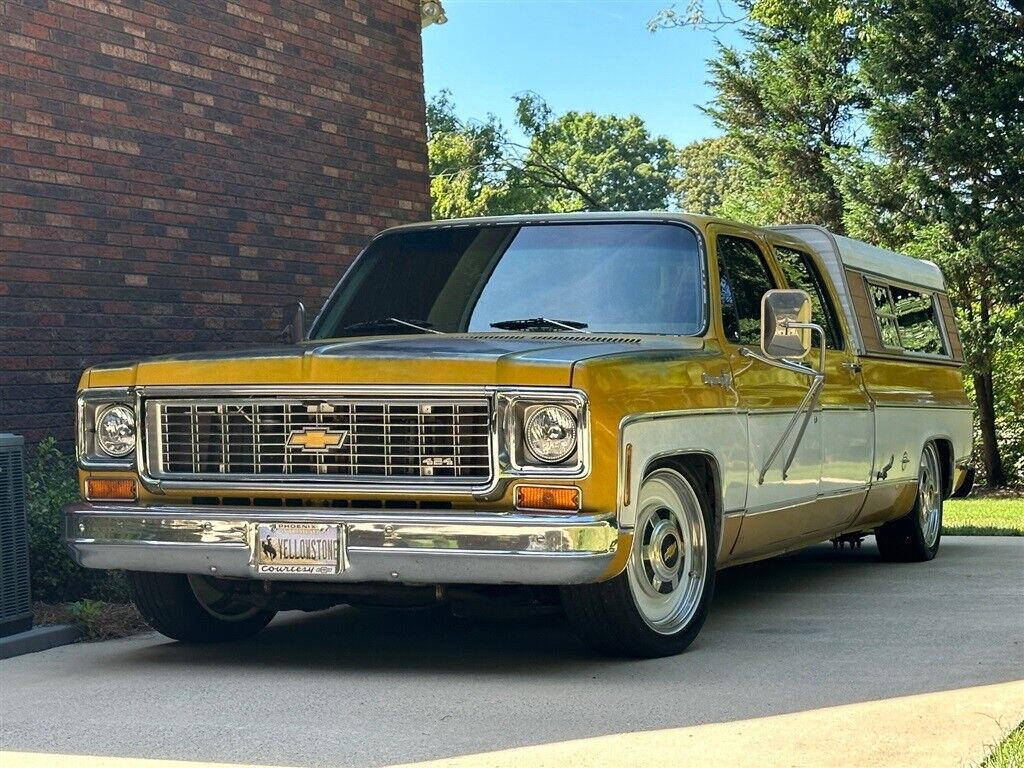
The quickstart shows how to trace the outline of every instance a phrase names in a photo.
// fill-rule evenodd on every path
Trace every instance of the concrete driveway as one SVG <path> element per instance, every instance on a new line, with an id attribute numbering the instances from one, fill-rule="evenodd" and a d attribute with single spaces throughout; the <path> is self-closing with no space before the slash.
<path id="1" fill-rule="evenodd" d="M 687 742 L 721 756 L 747 742 L 761 764 L 815 764 L 786 752 L 790 732 L 832 764 L 862 763 L 886 732 L 893 764 L 909 763 L 915 748 L 929 765 L 970 760 L 1024 716 L 1024 685 L 1003 685 L 1024 679 L 1024 538 L 946 538 L 935 562 L 900 566 L 880 562 L 871 538 L 861 550 L 833 551 L 830 545 L 722 572 L 711 617 L 693 648 L 680 657 L 642 662 L 607 660 L 587 652 L 558 616 L 503 621 L 447 618 L 431 613 L 338 609 L 324 614 L 284 614 L 252 642 L 201 648 L 181 645 L 151 634 L 120 641 L 76 645 L 0 662 L 0 750 L 294 766 L 379 766 L 474 754 L 461 764 L 593 764 L 632 743 L 634 759 L 652 746 L 651 734 L 665 734 L 675 746 L 655 764 L 675 764 Z M 481 758 L 477 753 L 548 744 L 537 750 Z"/>

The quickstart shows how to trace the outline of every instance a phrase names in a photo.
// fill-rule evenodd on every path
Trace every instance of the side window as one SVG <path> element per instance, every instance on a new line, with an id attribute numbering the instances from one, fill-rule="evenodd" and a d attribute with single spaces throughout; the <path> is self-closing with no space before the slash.
<path id="1" fill-rule="evenodd" d="M 812 306 L 812 321 L 824 328 L 826 347 L 830 349 L 842 349 L 842 339 L 839 322 L 823 279 L 812 259 L 805 253 L 785 247 L 775 247 L 777 259 L 790 288 L 803 290 L 810 295 Z"/>
<path id="2" fill-rule="evenodd" d="M 719 236 L 716 241 L 719 268 L 721 277 L 721 293 L 723 308 L 723 324 L 728 340 L 737 343 L 756 345 L 760 343 L 760 308 L 763 295 L 776 286 L 759 248 L 751 241 L 742 237 Z"/>
<path id="3" fill-rule="evenodd" d="M 869 283 L 874 309 L 881 333 L 881 339 L 884 346 L 897 349 L 901 348 L 900 337 L 897 329 L 895 312 L 890 295 L 888 286 L 873 283 Z"/>
<path id="4" fill-rule="evenodd" d="M 870 289 L 883 343 L 887 347 L 906 350 L 912 352 L 939 355 L 947 355 L 933 294 L 906 288 L 869 282 Z"/>
<path id="5" fill-rule="evenodd" d="M 944 344 L 933 294 L 920 292 L 900 287 L 892 286 L 890 290 L 900 337 L 903 348 L 909 351 L 937 355 L 946 355 L 947 351 Z"/>

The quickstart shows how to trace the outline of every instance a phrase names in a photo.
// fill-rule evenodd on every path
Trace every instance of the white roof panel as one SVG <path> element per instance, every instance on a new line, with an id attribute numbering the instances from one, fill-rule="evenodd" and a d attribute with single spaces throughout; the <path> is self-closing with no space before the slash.
<path id="1" fill-rule="evenodd" d="M 844 236 L 836 235 L 819 225 L 788 225 L 771 228 L 787 233 L 804 241 L 818 254 L 825 266 L 830 278 L 839 290 L 841 306 L 858 352 L 863 352 L 864 345 L 856 315 L 853 309 L 844 267 L 890 280 L 945 292 L 945 282 L 939 267 L 932 262 L 907 256 Z"/>
<path id="2" fill-rule="evenodd" d="M 771 227 L 777 230 L 785 231 L 805 241 L 821 253 L 824 259 L 831 252 L 838 257 L 843 266 L 859 271 L 891 279 L 896 282 L 910 284 L 941 291 L 946 291 L 945 280 L 938 266 L 933 262 L 908 256 L 854 239 L 832 233 L 819 225 L 802 224 Z"/>
<path id="3" fill-rule="evenodd" d="M 920 286 L 942 291 L 946 288 L 943 276 L 938 266 L 930 261 L 907 256 L 860 241 L 838 235 L 833 235 L 843 262 L 849 268 L 891 278 L 896 281 Z"/>

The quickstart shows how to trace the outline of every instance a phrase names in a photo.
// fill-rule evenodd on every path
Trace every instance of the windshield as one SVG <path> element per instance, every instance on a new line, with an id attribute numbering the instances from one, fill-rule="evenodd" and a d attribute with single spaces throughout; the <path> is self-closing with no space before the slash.
<path id="1" fill-rule="evenodd" d="M 496 328 L 523 330 L 558 330 L 559 323 L 591 332 L 620 332 L 695 335 L 703 329 L 704 299 L 702 263 L 696 235 L 688 227 L 658 223 L 586 223 L 558 225 L 476 226 L 400 231 L 375 239 L 339 286 L 310 335 L 314 339 L 422 332 L 494 332 Z"/>

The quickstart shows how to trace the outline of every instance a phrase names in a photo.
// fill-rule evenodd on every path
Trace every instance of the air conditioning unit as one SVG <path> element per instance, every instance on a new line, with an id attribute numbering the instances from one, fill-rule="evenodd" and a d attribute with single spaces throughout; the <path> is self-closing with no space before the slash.
<path id="1" fill-rule="evenodd" d="M 27 525 L 26 517 L 23 453 L 24 441 L 22 437 L 12 434 L 0 433 L 0 638 L 30 629 L 32 625 Z"/>

